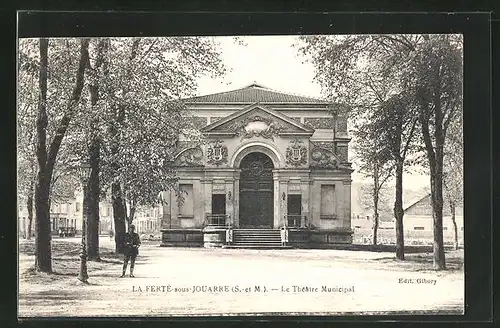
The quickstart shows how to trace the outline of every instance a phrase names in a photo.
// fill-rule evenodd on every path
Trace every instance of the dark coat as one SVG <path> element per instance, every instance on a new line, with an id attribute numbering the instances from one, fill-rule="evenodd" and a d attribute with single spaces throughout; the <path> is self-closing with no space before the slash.
<path id="1" fill-rule="evenodd" d="M 139 247 L 141 244 L 140 239 L 138 234 L 134 232 L 135 233 L 125 233 L 124 241 L 125 247 L 125 254 L 134 255 L 138 255 L 139 251 L 138 252 Z"/>

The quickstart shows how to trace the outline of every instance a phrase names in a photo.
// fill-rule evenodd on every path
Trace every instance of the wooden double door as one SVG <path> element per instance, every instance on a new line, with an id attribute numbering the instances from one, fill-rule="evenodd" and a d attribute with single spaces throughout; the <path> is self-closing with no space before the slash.
<path id="1" fill-rule="evenodd" d="M 274 167 L 271 159 L 265 154 L 256 152 L 248 154 L 242 161 L 240 167 L 241 168 L 239 198 L 239 224 L 240 228 L 272 228 L 274 219 L 273 212 L 274 207 L 273 186 L 273 180 L 272 171 Z"/>

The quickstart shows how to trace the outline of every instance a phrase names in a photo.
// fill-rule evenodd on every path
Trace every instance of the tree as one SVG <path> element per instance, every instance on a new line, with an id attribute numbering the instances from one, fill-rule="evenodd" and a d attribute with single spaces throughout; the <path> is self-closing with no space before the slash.
<path id="1" fill-rule="evenodd" d="M 391 158 L 390 162 L 392 163 L 395 169 L 395 191 L 394 214 L 396 221 L 396 258 L 399 260 L 404 260 L 404 234 L 403 219 L 404 215 L 403 202 L 403 173 L 407 159 L 408 153 L 413 151 L 415 135 L 415 129 L 417 121 L 414 116 L 411 98 L 405 95 L 396 95 L 387 100 L 380 108 L 381 112 L 374 121 L 374 124 L 378 126 L 379 137 L 381 142 L 386 145 Z"/>
<path id="2" fill-rule="evenodd" d="M 462 83 L 463 79 L 462 62 L 462 39 L 460 35 L 425 35 L 422 41 L 418 46 L 415 59 L 412 63 L 412 74 L 408 77 L 413 84 L 418 111 L 418 119 L 421 127 L 423 141 L 425 146 L 430 174 L 431 195 L 433 211 L 434 234 L 433 255 L 434 268 L 440 270 L 446 268 L 443 238 L 443 193 L 444 149 L 448 128 L 454 123 L 461 113 L 462 109 Z"/>
<path id="3" fill-rule="evenodd" d="M 348 36 L 305 36 L 300 38 L 304 43 L 298 50 L 309 57 L 316 69 L 315 79 L 321 84 L 324 93 L 333 101 L 345 104 L 351 109 L 349 114 L 355 120 L 360 120 L 358 131 L 371 131 L 364 137 L 371 140 L 371 146 L 383 147 L 385 153 L 374 152 L 376 158 L 383 154 L 384 161 L 374 163 L 371 172 L 377 171 L 389 157 L 395 169 L 396 181 L 394 209 L 394 215 L 396 219 L 396 258 L 404 260 L 403 202 L 402 198 L 403 182 L 402 178 L 406 157 L 411 152 L 415 134 L 416 121 L 413 114 L 412 95 L 408 90 L 408 82 L 405 78 L 410 68 L 409 64 L 415 55 L 414 51 L 421 37 L 409 35 L 350 35 Z M 375 180 L 374 185 L 379 184 Z"/>
<path id="4" fill-rule="evenodd" d="M 174 182 L 171 161 L 179 136 L 188 123 L 185 106 L 179 102 L 179 98 L 192 95 L 196 87 L 196 81 L 201 75 L 209 73 L 219 75 L 225 72 L 216 46 L 212 38 L 180 37 L 178 38 L 117 38 L 107 39 L 108 48 L 99 85 L 101 91 L 96 105 L 106 118 L 102 124 L 104 128 L 101 137 L 100 159 L 101 179 L 105 189 L 110 185 L 115 227 L 115 244 L 117 252 L 122 252 L 122 238 L 125 231 L 125 224 L 133 219 L 135 206 L 151 202 L 152 195 L 157 196 L 159 188 L 173 187 Z M 132 212 L 127 215 L 127 201 Z"/>
<path id="5" fill-rule="evenodd" d="M 89 178 L 87 200 L 86 199 L 88 214 L 87 220 L 88 225 L 86 230 L 87 252 L 89 260 L 100 260 L 99 251 L 99 205 L 101 192 L 100 177 L 100 153 L 102 140 L 99 129 L 102 119 L 99 113 L 99 108 L 98 104 L 100 93 L 100 81 L 103 76 L 108 64 L 106 60 L 108 58 L 109 44 L 109 40 L 102 38 L 95 40 L 91 40 L 91 45 L 95 45 L 95 50 L 90 53 L 95 53 L 94 60 L 89 59 L 88 65 L 89 73 L 90 114 L 89 124 L 90 123 L 89 137 L 90 143 L 87 156 L 91 167 L 91 173 Z"/>
<path id="6" fill-rule="evenodd" d="M 381 199 L 383 188 L 386 182 L 393 174 L 393 166 L 390 162 L 390 155 L 386 146 L 379 142 L 378 138 L 370 134 L 378 132 L 373 129 L 374 125 L 367 122 L 363 122 L 355 129 L 354 133 L 356 154 L 355 159 L 358 165 L 357 170 L 366 177 L 371 178 L 373 183 L 368 187 L 363 187 L 361 191 L 361 205 L 366 209 L 373 209 L 373 244 L 377 245 L 377 236 L 379 224 L 379 206 Z"/>
<path id="7" fill-rule="evenodd" d="M 388 190 L 384 179 L 385 175 L 382 179 L 378 178 L 376 183 L 375 178 L 376 174 L 372 174 L 372 183 L 368 185 L 362 185 L 360 191 L 359 198 L 358 200 L 361 207 L 366 211 L 373 210 L 373 237 L 372 241 L 373 245 L 378 245 L 378 230 L 380 219 L 380 214 L 389 213 L 391 208 L 389 205 Z M 381 180 L 385 182 L 381 184 L 377 181 Z"/>
<path id="8" fill-rule="evenodd" d="M 50 216 L 50 205 L 49 199 L 51 182 L 55 164 L 60 146 L 71 120 L 78 105 L 84 84 L 85 67 L 88 59 L 88 49 L 89 39 L 81 39 L 79 58 L 74 85 L 71 92 L 71 96 L 67 98 L 66 105 L 58 122 L 54 124 L 55 133 L 47 148 L 47 131 L 49 123 L 49 113 L 52 105 L 59 105 L 58 101 L 53 103 L 50 95 L 58 94 L 52 88 L 61 84 L 66 87 L 61 92 L 67 91 L 68 82 L 57 80 L 57 73 L 49 64 L 49 40 L 42 37 L 39 41 L 39 89 L 38 112 L 36 124 L 37 139 L 36 150 L 38 169 L 35 191 L 36 229 L 36 267 L 38 271 L 47 272 L 52 272 L 51 241 Z"/>
<path id="9" fill-rule="evenodd" d="M 460 114 L 454 124 L 450 125 L 446 138 L 446 142 L 444 148 L 444 163 L 443 182 L 444 190 L 450 211 L 454 230 L 454 247 L 457 251 L 459 247 L 458 236 L 458 229 L 456 221 L 456 208 L 463 203 L 463 147 L 462 118 Z"/>
<path id="10" fill-rule="evenodd" d="M 37 73 L 38 67 L 34 65 L 23 56 L 20 60 L 18 77 L 19 81 L 18 86 L 18 97 L 19 101 L 18 105 L 17 118 L 17 173 L 18 177 L 17 188 L 19 198 L 25 205 L 28 212 L 28 222 L 25 233 L 25 238 L 31 239 L 32 234 L 33 210 L 34 204 L 33 200 L 36 175 L 35 131 L 37 98 L 36 87 Z M 20 44 L 24 47 L 20 53 L 34 50 L 30 45 L 24 44 Z"/>

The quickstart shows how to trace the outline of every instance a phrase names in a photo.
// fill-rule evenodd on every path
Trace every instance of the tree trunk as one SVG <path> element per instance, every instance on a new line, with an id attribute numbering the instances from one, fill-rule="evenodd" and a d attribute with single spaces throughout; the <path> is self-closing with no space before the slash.
<path id="1" fill-rule="evenodd" d="M 135 217 L 136 210 L 136 206 L 132 204 L 130 206 L 130 212 L 128 218 L 129 225 L 132 224 Z"/>
<path id="2" fill-rule="evenodd" d="M 48 58 L 48 50 L 49 40 L 43 38 L 39 40 L 40 61 L 39 74 L 39 88 L 40 94 L 38 106 L 38 113 L 36 125 L 37 135 L 36 153 L 37 157 L 38 165 L 37 179 L 35 189 L 36 236 L 35 265 L 37 271 L 52 273 L 51 243 L 51 232 L 49 202 L 50 176 L 47 171 L 46 132 L 48 121 L 46 104 L 47 96 Z"/>
<path id="3" fill-rule="evenodd" d="M 124 203 L 124 196 L 119 179 L 115 179 L 112 185 L 112 192 L 113 214 L 115 226 L 115 247 L 117 253 L 123 253 L 124 247 L 124 238 L 127 212 Z M 114 161 L 111 165 L 116 173 L 120 170 L 120 165 L 117 159 L 119 156 L 119 147 L 120 141 L 119 130 L 125 121 L 125 116 L 126 108 L 125 104 L 121 103 L 117 105 L 115 116 L 115 121 L 111 128 L 111 137 L 112 141 L 111 152 L 112 157 L 116 159 Z M 131 64 L 136 56 L 141 38 L 138 38 L 133 41 L 131 49 L 131 54 L 129 58 Z M 128 89 L 125 87 L 122 89 L 124 98 L 128 92 Z M 129 76 L 132 72 L 132 68 L 129 67 L 126 74 Z"/>
<path id="4" fill-rule="evenodd" d="M 89 212 L 87 226 L 87 247 L 88 259 L 98 261 L 100 260 L 99 251 L 99 223 L 100 219 L 99 212 L 99 196 L 100 192 L 99 177 L 100 142 L 95 135 L 91 141 L 90 152 L 90 157 L 91 173 L 89 181 L 89 198 L 88 202 Z"/>
<path id="5" fill-rule="evenodd" d="M 89 260 L 100 261 L 99 250 L 99 233 L 100 215 L 99 211 L 100 193 L 100 182 L 99 178 L 100 172 L 100 158 L 101 140 L 99 137 L 99 132 L 97 126 L 99 122 L 97 117 L 93 117 L 91 125 L 91 143 L 89 151 L 89 155 L 91 168 L 90 183 L 89 213 L 87 229 L 87 249 Z M 97 53 L 94 70 L 98 75 L 103 65 L 106 76 L 108 74 L 107 67 L 106 54 L 108 50 L 108 40 L 101 38 L 98 43 L 97 48 Z M 99 110 L 96 108 L 99 98 L 99 79 L 95 78 L 89 87 L 91 104 L 94 114 Z"/>
<path id="6" fill-rule="evenodd" d="M 396 259 L 401 260 L 405 260 L 404 247 L 404 236 L 403 217 L 404 215 L 402 193 L 403 193 L 403 162 L 399 160 L 396 164 L 396 184 L 395 189 L 396 191 L 394 207 L 394 214 L 396 221 Z"/>
<path id="7" fill-rule="evenodd" d="M 118 181 L 112 184 L 112 197 L 113 215 L 115 230 L 115 249 L 117 253 L 123 253 L 124 244 L 124 240 L 123 240 L 125 232 L 125 216 L 121 194 L 121 187 Z"/>
<path id="8" fill-rule="evenodd" d="M 35 245 L 36 243 L 35 258 L 36 270 L 40 272 L 52 273 L 51 241 L 51 232 L 49 202 L 49 184 L 43 171 L 38 172 L 38 181 L 35 188 L 35 202 L 36 224 L 36 232 Z"/>
<path id="9" fill-rule="evenodd" d="M 115 180 L 112 184 L 112 197 L 113 217 L 115 228 L 115 249 L 117 253 L 123 253 L 124 246 L 124 242 L 126 211 L 126 207 L 124 209 L 123 194 L 120 182 L 116 177 Z M 118 143 L 119 145 L 119 135 L 117 126 L 112 125 L 111 133 L 112 137 L 111 156 L 116 159 L 111 164 L 114 171 L 118 172 L 120 168 L 117 158 L 119 154 Z M 118 125 L 123 122 L 124 116 L 124 111 L 121 107 L 118 111 L 117 121 Z"/>
<path id="10" fill-rule="evenodd" d="M 48 53 L 48 49 L 49 43 L 48 39 L 41 38 L 39 42 L 40 59 L 39 76 L 39 87 L 40 95 L 38 105 L 38 113 L 36 125 L 37 136 L 36 153 L 38 165 L 37 181 L 35 191 L 36 233 L 36 241 L 35 264 L 37 271 L 51 273 L 52 269 L 51 244 L 50 207 L 50 184 L 52 177 L 54 167 L 59 149 L 81 95 L 84 84 L 85 67 L 89 57 L 88 51 L 89 39 L 82 39 L 81 41 L 79 65 L 77 71 L 75 84 L 65 112 L 57 126 L 56 132 L 47 152 L 46 130 L 48 125 L 47 106 Z"/>
<path id="11" fill-rule="evenodd" d="M 82 222 L 82 235 L 85 235 L 85 244 L 87 248 L 87 261 L 89 256 L 88 253 L 88 227 L 89 223 L 90 207 L 89 208 L 90 200 L 90 180 L 84 185 L 83 190 L 82 212 L 83 213 Z"/>
<path id="12" fill-rule="evenodd" d="M 33 194 L 34 184 L 32 180 L 30 183 L 29 192 L 26 204 L 28 213 L 28 220 L 27 233 L 26 237 L 29 241 L 31 239 L 32 231 L 33 211 Z"/>
<path id="13" fill-rule="evenodd" d="M 378 166 L 379 165 L 375 164 L 374 175 L 373 197 L 374 207 L 374 216 L 373 237 L 373 245 L 377 245 L 377 238 L 379 223 L 379 214 L 378 210 L 379 200 L 379 190 L 380 192 L 379 183 L 379 173 Z"/>
<path id="14" fill-rule="evenodd" d="M 454 232 L 454 249 L 457 250 L 459 249 L 458 236 L 458 229 L 457 227 L 455 213 L 456 215 L 456 208 L 455 204 L 451 203 L 450 202 L 451 219 L 453 224 Z"/>
<path id="15" fill-rule="evenodd" d="M 434 240 L 433 247 L 434 269 L 439 270 L 446 269 L 445 260 L 443 229 L 443 154 L 443 144 L 440 133 L 442 130 L 437 124 L 435 133 L 436 137 L 435 168 L 431 172 L 431 188 L 434 225 Z"/>

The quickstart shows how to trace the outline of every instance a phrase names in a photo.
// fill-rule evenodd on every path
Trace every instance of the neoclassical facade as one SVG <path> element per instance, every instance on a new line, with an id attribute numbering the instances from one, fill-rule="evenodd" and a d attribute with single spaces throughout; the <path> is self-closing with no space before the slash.
<path id="1" fill-rule="evenodd" d="M 194 118 L 194 123 L 204 136 L 205 143 L 193 146 L 188 141 L 185 148 L 177 156 L 175 162 L 180 176 L 179 185 L 183 201 L 179 202 L 175 192 L 165 192 L 162 246 L 176 246 L 273 247 L 316 247 L 339 243 L 348 243 L 352 242 L 351 219 L 351 165 L 348 160 L 348 145 L 347 122 L 345 118 L 332 116 L 332 105 L 322 100 L 278 92 L 255 84 L 243 88 L 221 93 L 185 99 Z"/>

